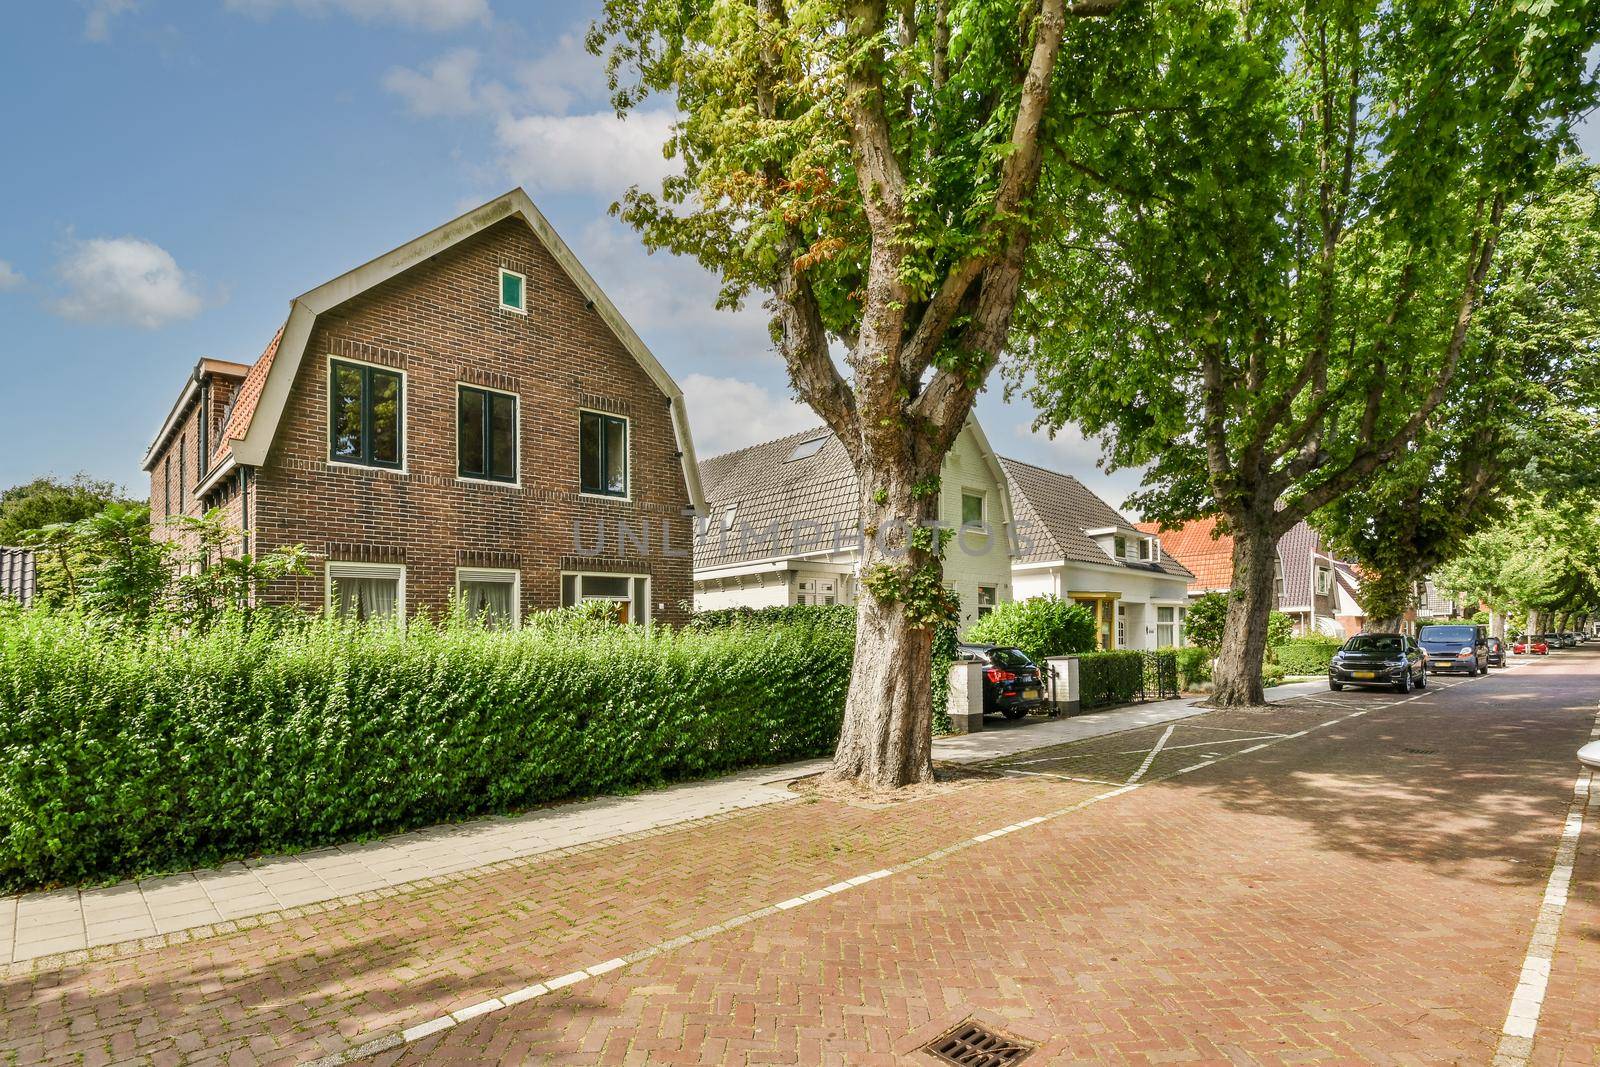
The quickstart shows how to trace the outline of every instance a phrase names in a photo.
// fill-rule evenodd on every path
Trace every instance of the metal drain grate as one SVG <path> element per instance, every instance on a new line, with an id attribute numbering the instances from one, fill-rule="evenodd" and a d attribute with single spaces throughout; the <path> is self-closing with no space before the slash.
<path id="1" fill-rule="evenodd" d="M 1021 1062 L 1035 1050 L 1033 1046 L 990 1030 L 969 1020 L 924 1046 L 924 1050 L 940 1061 L 960 1067 L 1003 1067 Z"/>
<path id="2" fill-rule="evenodd" d="M 1428 755 L 1438 754 L 1439 750 L 1427 748 L 1409 747 L 1405 747 L 1402 751 L 1409 754 Z"/>

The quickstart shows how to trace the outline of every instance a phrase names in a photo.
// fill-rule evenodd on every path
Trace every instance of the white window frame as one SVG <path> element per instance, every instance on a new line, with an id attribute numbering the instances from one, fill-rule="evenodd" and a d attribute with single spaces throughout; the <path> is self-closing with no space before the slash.
<path id="1" fill-rule="evenodd" d="M 984 490 L 968 487 L 963 487 L 960 491 L 961 503 L 961 524 L 965 529 L 968 524 L 965 518 L 965 498 L 969 496 L 976 497 L 980 503 L 980 516 L 977 522 L 985 525 L 988 521 L 988 495 Z"/>
<path id="2" fill-rule="evenodd" d="M 325 563 L 325 609 L 329 615 L 335 614 L 335 604 L 332 592 L 335 578 L 397 578 L 396 623 L 403 626 L 406 618 L 406 599 L 407 573 L 405 564 L 367 563 L 330 560 Z"/>
<path id="3" fill-rule="evenodd" d="M 1333 583 L 1332 568 L 1318 565 L 1316 569 L 1315 586 L 1317 595 L 1326 595 L 1330 593 Z"/>
<path id="4" fill-rule="evenodd" d="M 454 448 L 456 482 L 461 483 L 510 489 L 520 489 L 523 454 L 521 431 L 522 404 L 520 394 L 513 391 L 499 389 L 458 379 L 454 388 L 455 397 L 454 428 L 455 439 Z M 505 481 L 488 478 L 481 478 L 461 475 L 460 439 L 461 391 L 463 387 L 489 393 L 512 397 L 515 402 L 514 434 L 516 449 L 516 478 L 512 481 Z"/>
<path id="5" fill-rule="evenodd" d="M 323 394 L 324 417 L 322 427 L 322 450 L 327 467 L 399 476 L 409 474 L 409 456 L 410 434 L 408 419 L 410 396 L 410 382 L 405 369 L 371 361 L 350 358 L 329 353 L 325 358 Z M 400 442 L 401 446 L 400 463 L 398 468 L 378 466 L 334 460 L 329 456 L 332 427 L 332 366 L 334 362 L 370 367 L 399 375 L 401 380 Z"/>
<path id="6" fill-rule="evenodd" d="M 497 302 L 501 310 L 510 311 L 514 313 L 526 316 L 527 312 L 528 292 L 527 279 L 524 274 L 501 267 L 498 272 L 497 279 Z M 521 307 L 505 304 L 504 299 L 504 280 L 507 275 L 519 279 L 522 301 Z"/>
<path id="7" fill-rule="evenodd" d="M 648 574 L 621 572 L 561 571 L 559 575 L 558 598 L 559 604 L 566 578 L 572 577 L 577 580 L 575 588 L 575 605 L 590 601 L 620 602 L 623 598 L 611 596 L 597 596 L 585 597 L 583 593 L 583 579 L 587 577 L 614 578 L 625 578 L 629 580 L 630 593 L 626 599 L 630 606 L 634 606 L 634 582 L 638 579 L 644 579 L 643 612 L 644 618 L 635 618 L 630 622 L 642 625 L 649 625 L 652 617 L 652 604 L 653 582 Z"/>
<path id="8" fill-rule="evenodd" d="M 1114 619 L 1114 626 L 1116 645 L 1117 650 L 1127 648 L 1127 620 L 1124 606 L 1120 600 L 1116 603 Z"/>
<path id="9" fill-rule="evenodd" d="M 839 577 L 818 575 L 804 576 L 797 575 L 795 605 L 827 606 L 819 598 L 830 595 L 834 606 L 841 603 L 839 591 L 841 584 Z M 832 591 L 827 593 L 819 587 L 825 583 Z M 808 592 L 801 588 L 809 582 L 812 587 Z M 808 602 L 806 596 L 811 598 Z"/>
<path id="10" fill-rule="evenodd" d="M 975 607 L 975 617 L 981 619 L 994 610 L 999 602 L 999 586 L 978 585 L 977 589 Z M 983 599 L 986 590 L 990 596 L 990 602 L 986 604 Z"/>
<path id="11" fill-rule="evenodd" d="M 464 582 L 472 581 L 488 583 L 508 580 L 512 588 L 511 607 L 511 628 L 515 629 L 520 628 L 521 614 L 521 571 L 514 568 L 465 568 L 458 567 L 456 571 L 455 590 L 457 596 L 461 596 L 461 589 Z"/>
<path id="12" fill-rule="evenodd" d="M 630 416 L 595 408 L 580 407 L 578 411 L 579 415 L 579 446 L 578 450 L 579 466 L 579 496 L 586 499 L 620 502 L 631 502 L 632 475 L 634 467 L 632 452 L 633 437 Z M 625 423 L 625 492 L 621 496 L 599 493 L 585 492 L 582 488 L 582 417 L 584 413 L 619 419 Z"/>
<path id="13" fill-rule="evenodd" d="M 1156 635 L 1156 649 L 1179 647 L 1178 642 L 1179 627 L 1178 622 L 1178 608 L 1174 605 L 1155 605 L 1156 619 L 1155 625 Z M 1167 643 L 1163 645 L 1163 630 L 1167 631 Z M 1162 620 L 1162 612 L 1168 613 L 1169 617 L 1166 621 Z"/>

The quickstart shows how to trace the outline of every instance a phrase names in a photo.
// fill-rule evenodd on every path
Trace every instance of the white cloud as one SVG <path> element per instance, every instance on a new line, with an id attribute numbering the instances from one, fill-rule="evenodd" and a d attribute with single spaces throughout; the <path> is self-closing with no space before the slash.
<path id="1" fill-rule="evenodd" d="M 785 397 L 777 396 L 757 384 L 732 377 L 717 377 L 694 373 L 681 379 L 697 456 L 705 458 L 820 425 L 821 420 L 810 408 Z"/>
<path id="2" fill-rule="evenodd" d="M 382 79 L 384 88 L 403 98 L 412 112 L 423 117 L 458 116 L 473 113 L 481 107 L 483 102 L 473 83 L 479 59 L 478 53 L 470 48 L 460 48 L 447 53 L 435 60 L 422 72 L 402 67 L 391 68 Z"/>
<path id="3" fill-rule="evenodd" d="M 342 14 L 370 22 L 397 23 L 408 27 L 436 31 L 451 30 L 475 23 L 484 24 L 489 22 L 491 14 L 488 0 L 226 0 L 226 7 L 231 10 L 261 17 L 267 16 L 288 5 L 309 15 Z"/>
<path id="4" fill-rule="evenodd" d="M 535 110 L 547 113 L 567 113 L 579 98 L 594 98 L 606 89 L 604 62 L 601 58 L 589 53 L 581 35 L 569 32 L 562 35 L 551 48 L 537 58 L 522 64 L 515 75 L 523 100 Z"/>
<path id="5" fill-rule="evenodd" d="M 193 317 L 203 305 L 192 278 L 179 268 L 172 256 L 158 245 L 138 237 L 92 239 L 75 242 L 56 267 L 69 292 L 53 304 L 53 310 L 67 319 L 128 324 L 153 329 L 168 322 Z"/>
<path id="6" fill-rule="evenodd" d="M 85 22 L 84 35 L 90 41 L 103 42 L 109 40 L 112 19 L 133 9 L 137 6 L 134 0 L 91 0 Z"/>
<path id="7" fill-rule="evenodd" d="M 20 287 L 25 281 L 24 276 L 4 260 L 0 260 L 0 291 Z"/>
<path id="8" fill-rule="evenodd" d="M 617 197 L 630 185 L 658 186 L 662 178 L 676 169 L 675 163 L 663 157 L 662 151 L 675 117 L 667 111 L 633 112 L 625 121 L 608 112 L 565 116 L 540 114 L 517 117 L 505 114 L 496 122 L 496 138 L 502 153 L 501 164 L 508 175 L 518 183 L 543 192 L 588 192 L 607 199 Z"/>

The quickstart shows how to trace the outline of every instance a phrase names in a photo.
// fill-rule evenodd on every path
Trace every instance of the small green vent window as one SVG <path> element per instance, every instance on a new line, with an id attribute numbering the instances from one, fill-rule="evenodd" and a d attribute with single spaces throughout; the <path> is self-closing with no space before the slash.
<path id="1" fill-rule="evenodd" d="M 500 306 L 504 309 L 525 314 L 525 279 L 523 275 L 501 268 L 499 275 L 500 293 Z"/>

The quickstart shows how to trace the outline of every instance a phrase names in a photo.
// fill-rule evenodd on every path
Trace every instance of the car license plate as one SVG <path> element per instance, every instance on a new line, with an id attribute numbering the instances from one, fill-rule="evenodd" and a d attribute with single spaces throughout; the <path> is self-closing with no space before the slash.
<path id="1" fill-rule="evenodd" d="M 1372 671 L 1352 671 L 1352 677 L 1358 679 L 1370 680 L 1376 678 L 1376 673 Z"/>
<path id="2" fill-rule="evenodd" d="M 1035 687 L 1030 687 L 1023 690 L 1024 699 L 1036 700 L 1041 698 L 1042 694 L 1042 689 Z"/>

